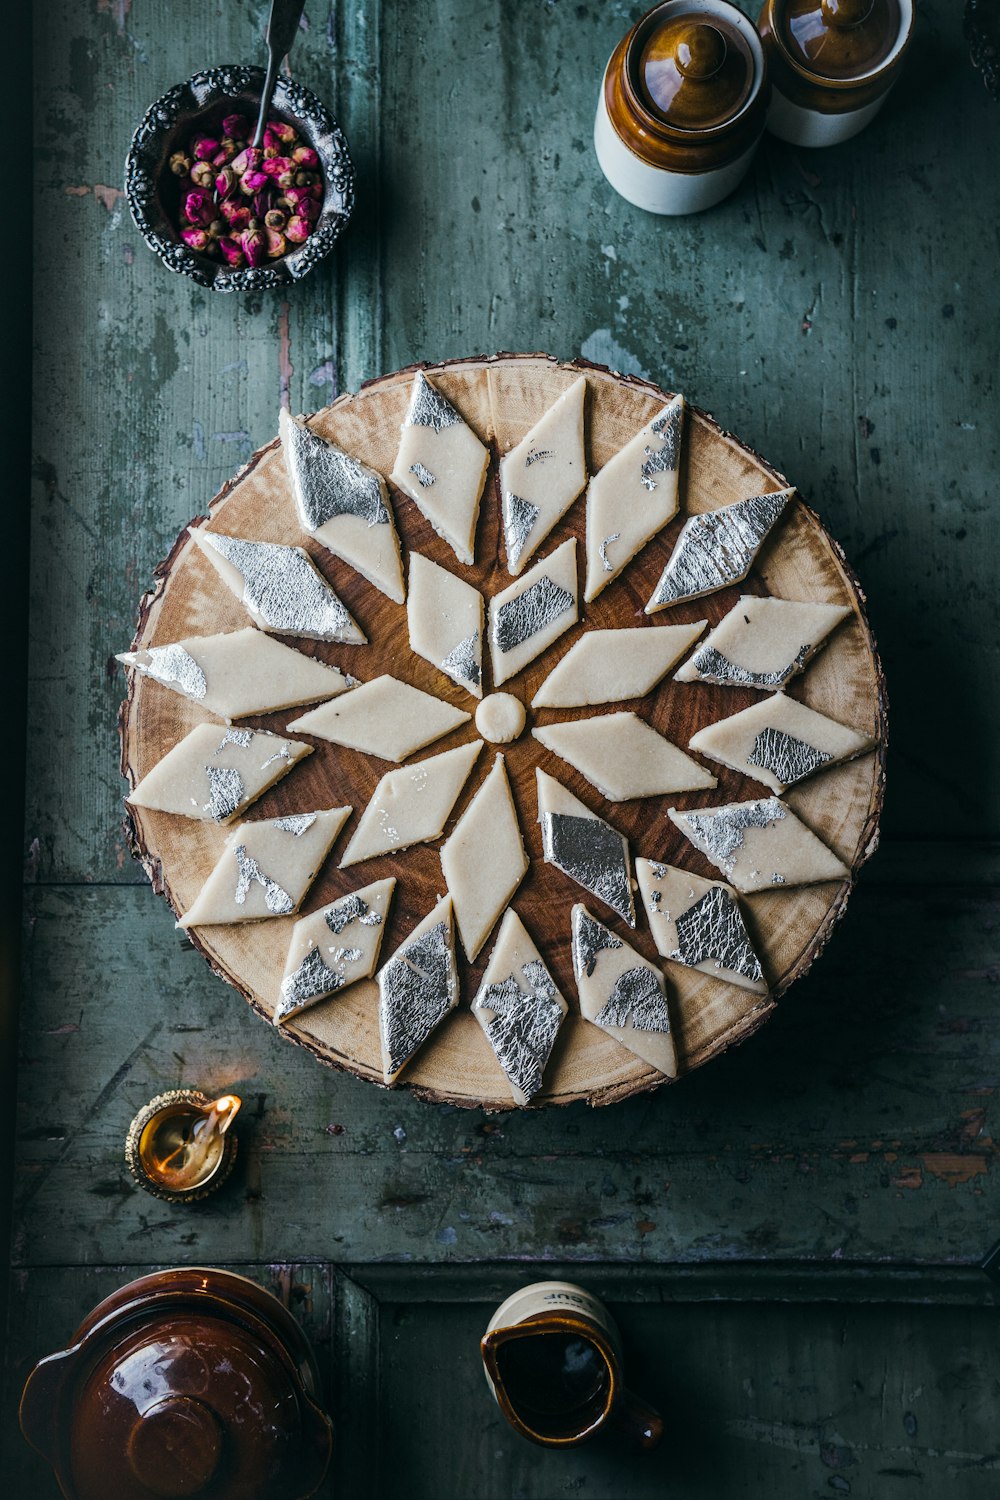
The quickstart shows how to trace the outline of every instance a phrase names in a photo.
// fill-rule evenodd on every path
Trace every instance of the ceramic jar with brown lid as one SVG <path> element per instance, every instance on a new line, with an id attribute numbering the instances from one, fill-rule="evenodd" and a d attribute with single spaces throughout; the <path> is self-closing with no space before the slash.
<path id="1" fill-rule="evenodd" d="M 319 1488 L 328 1467 L 332 1442 L 331 1424 L 317 1404 L 318 1372 L 304 1333 L 280 1301 L 251 1280 L 219 1269 L 183 1268 L 158 1272 L 128 1284 L 96 1306 L 77 1331 L 71 1347 L 41 1360 L 27 1380 L 21 1403 L 21 1427 L 28 1441 L 50 1462 L 65 1500 L 180 1500 L 305 1500 Z"/>
<path id="2" fill-rule="evenodd" d="M 773 94 L 767 124 L 770 131 L 790 143 L 808 148 L 834 145 L 857 134 L 873 119 L 900 73 L 914 24 L 914 0 L 764 0 L 758 23 L 767 54 Z"/>
<path id="3" fill-rule="evenodd" d="M 683 215 L 710 208 L 735 189 L 748 168 L 765 123 L 768 101 L 766 63 L 760 39 L 752 23 L 728 0 L 663 0 L 639 20 L 614 50 L 603 79 L 595 126 L 595 149 L 600 167 L 614 188 L 631 203 L 654 214 Z"/>

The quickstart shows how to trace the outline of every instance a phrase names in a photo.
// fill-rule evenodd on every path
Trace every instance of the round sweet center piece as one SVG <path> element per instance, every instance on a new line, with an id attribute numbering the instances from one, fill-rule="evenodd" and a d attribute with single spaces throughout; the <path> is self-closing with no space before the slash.
<path id="1" fill-rule="evenodd" d="M 490 743 L 505 744 L 514 741 L 523 731 L 526 721 L 525 710 L 519 699 L 508 693 L 498 692 L 485 697 L 476 709 L 475 720 L 476 728 L 481 736 Z"/>

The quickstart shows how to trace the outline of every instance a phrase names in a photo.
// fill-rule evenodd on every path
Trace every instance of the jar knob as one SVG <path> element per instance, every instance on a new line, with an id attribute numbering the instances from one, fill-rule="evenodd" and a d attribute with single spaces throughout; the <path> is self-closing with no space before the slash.
<path id="1" fill-rule="evenodd" d="M 170 1395 L 150 1406 L 135 1422 L 128 1439 L 128 1460 L 134 1476 L 146 1489 L 166 1500 L 179 1500 L 201 1494 L 216 1471 L 222 1451 L 222 1433 L 213 1411 L 202 1400 L 184 1395 Z"/>
<path id="2" fill-rule="evenodd" d="M 823 18 L 827 25 L 842 30 L 853 28 L 866 20 L 873 8 L 874 0 L 821 0 L 821 10 Z"/>
<path id="3" fill-rule="evenodd" d="M 725 38 L 717 28 L 709 24 L 699 23 L 686 30 L 676 44 L 675 60 L 678 70 L 684 77 L 693 81 L 703 81 L 715 76 L 723 66 L 727 55 L 727 46 Z"/>

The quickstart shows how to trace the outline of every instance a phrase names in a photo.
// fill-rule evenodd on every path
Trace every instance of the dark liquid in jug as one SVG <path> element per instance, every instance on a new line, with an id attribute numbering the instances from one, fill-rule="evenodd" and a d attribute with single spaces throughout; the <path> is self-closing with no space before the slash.
<path id="1" fill-rule="evenodd" d="M 607 1365 L 602 1353 L 593 1343 L 574 1334 L 549 1332 L 530 1334 L 504 1342 L 497 1350 L 499 1374 L 511 1403 L 528 1426 L 540 1433 L 563 1437 L 589 1426 L 604 1408 L 609 1380 Z"/>

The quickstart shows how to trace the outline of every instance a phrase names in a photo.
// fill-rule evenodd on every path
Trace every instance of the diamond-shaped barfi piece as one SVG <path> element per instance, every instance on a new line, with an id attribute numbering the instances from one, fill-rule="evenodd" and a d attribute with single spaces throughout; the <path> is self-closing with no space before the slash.
<path id="1" fill-rule="evenodd" d="M 821 603 L 804 603 L 768 597 L 742 596 L 675 675 L 675 681 L 705 681 L 722 685 L 781 690 L 809 662 L 833 629 L 851 613 L 849 606 Z"/>
<path id="2" fill-rule="evenodd" d="M 470 719 L 468 713 L 389 675 L 384 675 L 355 687 L 343 698 L 321 705 L 287 726 L 290 731 L 303 732 L 391 761 L 402 762 L 419 749 L 442 737 Z"/>
<path id="3" fill-rule="evenodd" d="M 659 953 L 668 960 L 765 995 L 767 986 L 759 959 L 750 941 L 734 890 L 722 881 L 705 879 L 675 867 L 637 857 L 635 870 L 650 929 Z"/>
<path id="4" fill-rule="evenodd" d="M 587 568 L 585 600 L 591 602 L 617 577 L 636 554 L 677 512 L 679 467 L 685 407 L 684 397 L 677 395 L 591 479 L 587 492 L 586 513 Z"/>
<path id="5" fill-rule="evenodd" d="M 634 928 L 635 918 L 629 847 L 626 838 L 594 813 L 557 780 L 538 768 L 536 772 L 539 823 L 541 827 L 544 858 L 570 878 L 604 902 Z"/>
<path id="6" fill-rule="evenodd" d="M 503 524 L 508 571 L 518 574 L 582 490 L 587 480 L 584 441 L 584 406 L 587 380 L 581 376 L 569 386 L 516 446 L 500 462 L 500 478 Z"/>
<path id="7" fill-rule="evenodd" d="M 521 671 L 577 621 L 576 539 L 569 539 L 532 567 L 526 574 L 489 601 L 489 633 L 494 686 L 498 686 Z"/>
<path id="8" fill-rule="evenodd" d="M 384 478 L 322 437 L 283 408 L 278 415 L 283 453 L 301 523 L 304 529 L 396 603 L 404 602 L 404 590 L 399 546 Z"/>
<path id="9" fill-rule="evenodd" d="M 572 908 L 572 949 L 574 969 L 582 1015 L 663 1074 L 674 1078 L 677 1073 L 676 1047 L 670 1021 L 664 977 L 660 970 L 592 915 L 581 902 Z"/>
<path id="10" fill-rule="evenodd" d="M 199 704 L 203 708 L 228 720 L 279 710 L 342 694 L 350 684 L 339 670 L 315 660 L 252 627 L 229 633 L 189 638 L 173 643 L 119 654 L 117 660 Z"/>
<path id="11" fill-rule="evenodd" d="M 280 992 L 273 1018 L 277 1026 L 325 998 L 372 974 L 376 966 L 386 926 L 387 912 L 396 883 L 395 877 L 388 877 L 361 888 L 300 919 L 293 928 Z"/>
<path id="12" fill-rule="evenodd" d="M 506 1076 L 515 1102 L 524 1107 L 541 1088 L 544 1071 L 558 1032 L 568 1008 L 538 950 L 514 909 L 507 910 L 471 1011 L 481 1025 Z"/>
<path id="13" fill-rule="evenodd" d="M 544 681 L 532 700 L 532 707 L 558 708 L 595 705 L 641 697 L 650 692 L 704 629 L 705 620 L 693 624 L 598 630 L 589 631 L 580 637 Z"/>
<path id="14" fill-rule="evenodd" d="M 850 872 L 828 846 L 813 833 L 776 797 L 696 810 L 667 809 L 669 817 L 687 838 L 743 893 L 850 878 Z"/>
<path id="15" fill-rule="evenodd" d="M 348 644 L 366 644 L 366 639 L 354 619 L 303 548 L 268 542 L 252 541 L 196 527 L 191 536 L 235 595 L 239 598 L 257 625 L 266 631 Z"/>
<path id="16" fill-rule="evenodd" d="M 239 824 L 226 837 L 225 848 L 194 902 L 177 925 L 184 928 L 263 920 L 296 912 L 352 809 L 347 806 Z"/>
<path id="17" fill-rule="evenodd" d="M 713 788 L 718 784 L 716 778 L 631 711 L 617 713 L 554 724 L 532 731 L 537 740 L 576 769 L 610 801 L 617 802 L 681 791 Z"/>
<path id="18" fill-rule="evenodd" d="M 417 926 L 384 966 L 377 976 L 380 995 L 379 1018 L 384 1079 L 390 1085 L 444 1018 L 458 1004 L 459 988 L 454 939 L 454 915 L 451 897 L 446 895 Z"/>
<path id="19" fill-rule="evenodd" d="M 342 868 L 379 855 L 407 848 L 414 844 L 431 841 L 440 835 L 482 747 L 482 742 L 477 740 L 403 768 L 387 773 L 378 784 L 363 814 L 341 861 Z"/>
<path id="20" fill-rule="evenodd" d="M 196 726 L 145 775 L 126 799 L 133 806 L 226 824 L 289 771 L 299 760 L 312 753 L 312 746 L 270 733 L 207 723 Z"/>
<path id="21" fill-rule="evenodd" d="M 410 554 L 407 610 L 410 648 L 439 669 L 455 682 L 478 698 L 482 698 L 482 653 L 484 614 L 483 596 L 471 585 L 416 551 Z"/>
<path id="22" fill-rule="evenodd" d="M 689 743 L 692 749 L 763 783 L 778 793 L 822 769 L 856 757 L 873 748 L 873 738 L 842 725 L 780 692 L 730 717 L 710 725 L 696 733 Z"/>
<path id="23" fill-rule="evenodd" d="M 721 508 L 689 517 L 682 528 L 670 558 L 645 608 L 648 614 L 688 599 L 697 598 L 738 582 L 746 577 L 764 540 L 794 493 L 794 488 L 751 497 Z"/>
<path id="24" fill-rule="evenodd" d="M 461 563 L 471 566 L 474 562 L 475 534 L 489 453 L 456 409 L 420 370 L 415 375 L 391 480 L 413 499 L 434 530 L 448 543 Z"/>
<path id="25" fill-rule="evenodd" d="M 493 926 L 524 877 L 529 863 L 524 847 L 503 756 L 498 754 L 491 770 L 441 849 L 441 866 L 455 907 L 455 915 L 462 944 L 469 961 L 474 961 Z"/>

